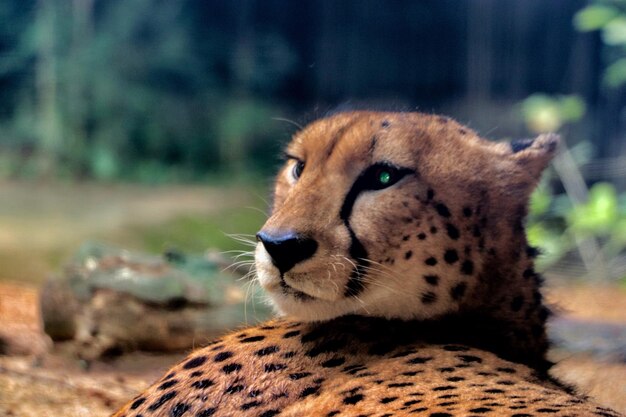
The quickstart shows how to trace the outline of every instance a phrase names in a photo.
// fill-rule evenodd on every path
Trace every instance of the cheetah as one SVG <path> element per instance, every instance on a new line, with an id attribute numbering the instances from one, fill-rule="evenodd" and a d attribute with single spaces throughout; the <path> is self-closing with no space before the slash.
<path id="1" fill-rule="evenodd" d="M 194 352 L 116 413 L 115 417 L 304 416 L 441 416 L 619 416 L 616 412 L 594 404 L 548 376 L 546 321 L 551 311 L 544 305 L 540 291 L 541 279 L 532 267 L 537 251 L 526 243 L 524 224 L 529 196 L 559 145 L 555 134 L 504 143 L 489 142 L 448 117 L 415 113 L 346 112 L 319 119 L 295 134 L 285 153 L 286 162 L 276 178 L 272 214 L 257 235 L 255 258 L 258 283 L 263 287 L 280 318 L 231 333 Z"/>

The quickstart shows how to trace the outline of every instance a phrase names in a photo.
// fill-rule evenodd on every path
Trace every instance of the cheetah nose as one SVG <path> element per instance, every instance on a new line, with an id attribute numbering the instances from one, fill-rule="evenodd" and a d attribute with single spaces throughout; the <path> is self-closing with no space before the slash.
<path id="1" fill-rule="evenodd" d="M 317 250 L 318 244 L 314 239 L 298 234 L 292 231 L 274 233 L 261 231 L 255 236 L 262 243 L 272 259 L 273 264 L 278 268 L 281 274 L 285 273 L 298 263 L 310 258 Z"/>

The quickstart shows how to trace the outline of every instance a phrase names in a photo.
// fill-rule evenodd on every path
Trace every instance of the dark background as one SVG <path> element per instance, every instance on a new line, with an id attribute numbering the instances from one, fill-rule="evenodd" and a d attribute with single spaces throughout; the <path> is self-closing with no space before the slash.
<path id="1" fill-rule="evenodd" d="M 293 128 L 273 118 L 289 118 L 301 124 L 337 108 L 368 108 L 447 113 L 491 138 L 517 137 L 529 135 L 517 105 L 533 93 L 580 96 L 588 109 L 575 128 L 561 127 L 570 143 L 586 140 L 593 142 L 594 156 L 601 158 L 623 153 L 623 88 L 602 88 L 602 74 L 612 53 L 596 31 L 582 33 L 574 27 L 573 16 L 589 2 L 576 0 L 536 0 L 316 1 L 244 0 L 224 1 L 104 0 L 46 1 L 14 0 L 2 2 L 0 17 L 0 147 L 14 156 L 3 174 L 16 177 L 59 175 L 72 178 L 121 179 L 136 181 L 195 181 L 222 170 L 239 173 L 243 167 L 272 172 L 276 150 L 291 135 Z M 29 164 L 32 156 L 38 155 L 37 163 Z M 28 166 L 14 163 L 16 157 Z"/>

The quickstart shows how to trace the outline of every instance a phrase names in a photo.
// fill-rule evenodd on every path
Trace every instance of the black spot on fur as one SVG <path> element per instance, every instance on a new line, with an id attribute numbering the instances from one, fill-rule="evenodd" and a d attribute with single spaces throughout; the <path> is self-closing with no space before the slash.
<path id="1" fill-rule="evenodd" d="M 287 368 L 287 365 L 285 364 L 281 364 L 273 363 L 271 364 L 266 364 L 264 367 L 265 372 L 273 372 Z"/>
<path id="2" fill-rule="evenodd" d="M 434 190 L 429 188 L 427 191 L 427 198 L 428 200 L 432 200 L 434 198 L 435 194 Z"/>
<path id="3" fill-rule="evenodd" d="M 178 403 L 171 409 L 170 414 L 171 417 L 180 417 L 183 415 L 191 408 L 190 405 L 183 403 Z"/>
<path id="4" fill-rule="evenodd" d="M 477 408 L 471 409 L 468 411 L 475 413 L 486 413 L 492 411 L 492 409 L 491 408 L 483 407 L 479 407 Z"/>
<path id="5" fill-rule="evenodd" d="M 410 259 L 413 253 L 411 250 L 410 250 L 406 252 L 404 256 L 406 260 Z"/>
<path id="6" fill-rule="evenodd" d="M 279 410 L 273 409 L 272 410 L 268 410 L 259 415 L 259 417 L 272 417 L 277 416 L 280 412 Z"/>
<path id="7" fill-rule="evenodd" d="M 451 385 L 447 385 L 443 386 L 439 386 L 432 388 L 432 391 L 446 391 L 455 389 L 458 387 Z"/>
<path id="8" fill-rule="evenodd" d="M 501 389 L 493 388 L 489 389 L 484 390 L 485 393 L 495 394 L 504 393 L 505 391 Z"/>
<path id="9" fill-rule="evenodd" d="M 197 414 L 196 417 L 210 417 L 214 415 L 217 410 L 217 408 L 210 408 L 206 409 Z"/>
<path id="10" fill-rule="evenodd" d="M 177 395 L 177 391 L 171 391 L 171 392 L 164 394 L 156 400 L 153 404 L 149 406 L 148 410 L 150 411 L 154 411 L 158 409 L 166 403 Z"/>
<path id="11" fill-rule="evenodd" d="M 417 237 L 420 240 L 425 240 L 427 236 L 425 233 L 422 232 L 418 234 Z"/>
<path id="12" fill-rule="evenodd" d="M 205 356 L 199 356 L 194 358 L 193 358 L 186 362 L 183 366 L 184 369 L 190 369 L 195 368 L 203 364 L 207 361 L 207 357 Z"/>
<path id="13" fill-rule="evenodd" d="M 462 263 L 461 268 L 461 272 L 465 275 L 472 275 L 474 269 L 474 265 L 472 261 L 470 260 L 466 260 Z"/>
<path id="14" fill-rule="evenodd" d="M 458 355 L 456 356 L 464 362 L 469 363 L 475 362 L 478 363 L 482 363 L 482 359 L 479 357 L 471 355 Z"/>
<path id="15" fill-rule="evenodd" d="M 240 370 L 242 367 L 242 365 L 236 363 L 232 363 L 222 367 L 222 372 L 226 373 L 224 374 L 229 374 L 236 371 Z"/>
<path id="16" fill-rule="evenodd" d="M 297 336 L 300 334 L 300 330 L 296 330 L 288 332 L 283 335 L 283 338 L 289 338 Z"/>
<path id="17" fill-rule="evenodd" d="M 328 360 L 322 363 L 321 366 L 327 368 L 336 367 L 341 365 L 345 362 L 345 358 L 341 357 L 337 357 Z"/>
<path id="18" fill-rule="evenodd" d="M 226 394 L 232 394 L 240 392 L 244 389 L 244 386 L 239 384 L 237 385 L 232 385 L 227 388 L 224 392 Z"/>
<path id="19" fill-rule="evenodd" d="M 425 264 L 429 266 L 435 266 L 437 263 L 437 259 L 434 257 L 430 257 L 425 260 Z"/>
<path id="20" fill-rule="evenodd" d="M 191 384 L 191 386 L 197 389 L 203 389 L 211 386 L 215 383 L 212 380 L 208 379 L 204 379 L 202 380 L 196 381 Z"/>
<path id="21" fill-rule="evenodd" d="M 257 407 L 263 404 L 259 401 L 250 401 L 252 402 L 244 403 L 241 407 L 241 409 L 245 411 L 251 408 Z"/>
<path id="22" fill-rule="evenodd" d="M 312 375 L 311 373 L 307 372 L 302 372 L 298 373 L 295 373 L 289 374 L 289 378 L 293 380 L 298 380 L 309 376 Z"/>
<path id="23" fill-rule="evenodd" d="M 171 387 L 179 382 L 177 381 L 179 380 L 169 380 L 160 385 L 157 389 L 160 390 L 164 390 Z"/>
<path id="24" fill-rule="evenodd" d="M 435 206 L 435 208 L 438 214 L 443 217 L 448 218 L 451 216 L 450 212 L 448 208 L 445 204 L 441 203 L 437 203 Z"/>
<path id="25" fill-rule="evenodd" d="M 275 345 L 273 345 L 261 349 L 254 353 L 258 356 L 266 356 L 279 351 L 279 347 Z"/>
<path id="26" fill-rule="evenodd" d="M 469 207 L 464 207 L 463 209 L 463 213 L 464 217 L 471 217 L 472 213 L 472 209 Z"/>
<path id="27" fill-rule="evenodd" d="M 448 264 L 452 264 L 458 261 L 459 257 L 457 251 L 454 249 L 447 249 L 444 255 L 444 259 Z"/>
<path id="28" fill-rule="evenodd" d="M 381 127 L 386 128 L 390 126 L 390 122 L 387 120 L 383 120 L 381 123 Z"/>
<path id="29" fill-rule="evenodd" d="M 508 373 L 511 374 L 516 373 L 516 370 L 512 368 L 504 367 L 498 367 L 496 370 L 500 372 Z"/>
<path id="30" fill-rule="evenodd" d="M 431 234 L 436 234 L 438 230 L 437 227 L 433 226 L 431 226 L 430 230 Z"/>
<path id="31" fill-rule="evenodd" d="M 227 351 L 226 351 L 218 353 L 214 358 L 215 363 L 216 362 L 220 362 L 225 360 L 233 356 L 233 352 Z"/>
<path id="32" fill-rule="evenodd" d="M 146 401 L 146 399 L 142 397 L 137 399 L 132 403 L 130 409 L 136 409 Z"/>
<path id="33" fill-rule="evenodd" d="M 451 288 L 450 293 L 451 297 L 455 300 L 459 300 L 465 293 L 467 286 L 465 283 L 460 283 L 455 286 Z"/>
<path id="34" fill-rule="evenodd" d="M 420 357 L 418 356 L 407 361 L 407 364 L 422 364 L 432 360 L 432 357 Z"/>
<path id="35" fill-rule="evenodd" d="M 239 341 L 242 343 L 248 343 L 260 341 L 265 339 L 265 336 L 259 335 L 256 336 L 248 337 L 241 340 Z"/>
<path id="36" fill-rule="evenodd" d="M 422 294 L 421 298 L 421 302 L 424 304 L 431 304 L 437 301 L 437 296 L 434 292 L 430 291 L 423 294 Z"/>
<path id="37" fill-rule="evenodd" d="M 363 395 L 361 394 L 356 394 L 351 396 L 350 396 L 343 399 L 343 403 L 349 405 L 353 405 L 358 403 L 359 402 L 363 399 Z"/>
<path id="38" fill-rule="evenodd" d="M 385 397 L 380 400 L 380 403 L 385 404 L 392 402 L 398 399 L 398 397 Z"/>
<path id="39" fill-rule="evenodd" d="M 456 240 L 460 237 L 460 233 L 457 227 L 449 223 L 445 225 L 447 226 L 446 227 L 447 233 L 450 238 L 454 240 Z"/>
<path id="40" fill-rule="evenodd" d="M 412 382 L 404 382 L 400 383 L 392 383 L 388 384 L 388 387 L 391 388 L 400 388 L 409 386 L 413 386 L 415 384 Z"/>
<path id="41" fill-rule="evenodd" d="M 302 398 L 318 393 L 320 389 L 320 386 L 311 386 L 306 388 L 301 392 L 299 397 Z"/>
<path id="42" fill-rule="evenodd" d="M 439 277 L 436 275 L 425 275 L 424 278 L 427 283 L 434 286 L 437 286 L 439 281 Z"/>
<path id="43" fill-rule="evenodd" d="M 497 384 L 502 385 L 508 386 L 515 385 L 515 383 L 514 381 L 506 380 L 496 381 Z"/>
<path id="44" fill-rule="evenodd" d="M 420 371 L 414 371 L 402 372 L 402 375 L 407 376 L 414 376 L 418 374 L 423 372 L 423 370 L 418 370 Z"/>

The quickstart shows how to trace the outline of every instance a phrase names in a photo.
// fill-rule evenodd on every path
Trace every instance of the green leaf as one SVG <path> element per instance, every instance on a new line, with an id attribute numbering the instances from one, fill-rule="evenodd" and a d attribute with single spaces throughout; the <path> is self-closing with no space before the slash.
<path id="1" fill-rule="evenodd" d="M 602 34 L 603 40 L 606 44 L 611 45 L 622 45 L 626 44 L 626 17 L 621 16 L 612 20 L 604 26 Z"/>
<path id="2" fill-rule="evenodd" d="M 618 87 L 626 83 L 626 58 L 621 58 L 607 67 L 605 71 L 604 77 L 604 81 L 608 86 L 613 88 Z"/>
<path id="3" fill-rule="evenodd" d="M 547 212 L 551 204 L 552 197 L 545 189 L 544 187 L 538 187 L 531 196 L 530 201 L 530 215 L 534 216 L 538 216 L 543 214 Z"/>
<path id="4" fill-rule="evenodd" d="M 620 13 L 615 8 L 604 5 L 590 5 L 580 10 L 574 17 L 574 25 L 577 30 L 584 32 L 597 30 L 602 28 Z"/>
<path id="5" fill-rule="evenodd" d="M 567 219 L 569 224 L 574 232 L 580 233 L 593 236 L 611 233 L 619 218 L 617 193 L 614 186 L 608 183 L 597 183 L 590 189 L 588 201 L 586 204 L 575 206 Z"/>
<path id="6" fill-rule="evenodd" d="M 536 133 L 551 132 L 558 130 L 562 126 L 563 122 L 559 106 L 555 99 L 549 96 L 542 94 L 533 94 L 522 102 L 522 112 L 527 125 L 530 130 Z"/>
<path id="7" fill-rule="evenodd" d="M 568 96 L 563 96 L 560 100 L 560 107 L 561 113 L 563 120 L 571 122 L 580 120 L 585 113 L 586 109 L 585 103 L 579 96 L 575 95 L 570 95 Z"/>

